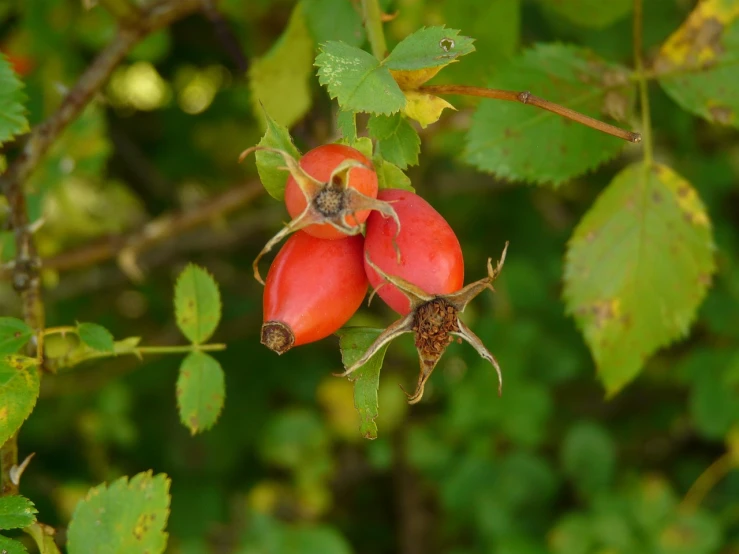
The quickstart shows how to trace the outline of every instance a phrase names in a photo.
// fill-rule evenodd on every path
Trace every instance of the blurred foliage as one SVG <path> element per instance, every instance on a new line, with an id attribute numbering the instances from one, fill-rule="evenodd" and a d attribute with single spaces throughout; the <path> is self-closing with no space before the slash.
<path id="1" fill-rule="evenodd" d="M 547 181 L 563 181 L 557 188 L 517 184 L 473 169 L 464 150 L 466 132 L 490 119 L 535 114 L 534 108 L 487 101 L 473 119 L 478 100 L 452 98 L 458 112 L 445 111 L 439 122 L 421 130 L 419 164 L 407 170 L 413 186 L 448 219 L 462 243 L 469 281 L 484 275 L 485 260 L 512 242 L 495 294 L 483 294 L 463 315 L 502 364 L 506 386 L 498 399 L 495 373 L 471 349 L 452 345 L 428 384 L 423 403 L 409 408 L 397 384 L 414 382 L 418 363 L 409 337 L 389 348 L 379 383 L 378 439 L 363 440 L 351 384 L 331 375 L 342 369 L 337 337 L 277 356 L 259 344 L 261 289 L 252 277 L 251 261 L 279 225 L 266 194 L 233 217 L 176 237 L 143 264 L 146 280 L 131 283 L 111 261 L 70 272 L 44 272 L 47 326 L 96 321 L 118 337 L 145 337 L 147 344 L 180 343 L 171 295 L 177 275 L 191 261 L 207 268 L 220 284 L 222 320 L 212 339 L 229 347 L 213 355 L 225 372 L 225 405 L 216 426 L 194 437 L 180 422 L 175 386 L 182 357 L 119 357 L 94 360 L 42 377 L 40 400 L 19 434 L 20 459 L 35 451 L 20 488 L 38 509 L 40 521 L 63 530 L 74 513 L 88 511 L 115 491 L 132 495 L 128 482 L 115 480 L 149 470 L 171 477 L 168 553 L 407 554 L 739 553 L 739 472 L 735 472 L 739 415 L 739 143 L 735 117 L 736 52 L 711 51 L 721 61 L 699 78 L 669 79 L 649 87 L 656 158 L 693 185 L 713 228 L 717 271 L 686 339 L 648 358 L 639 377 L 607 400 L 590 353 L 562 299 L 566 242 L 600 193 L 642 153 L 635 145 L 614 159 L 608 138 L 592 134 L 570 147 L 583 150 L 580 171 L 609 158 L 595 171 L 567 180 L 576 170 L 555 166 Z M 141 225 L 155 216 L 198 205 L 202 200 L 258 178 L 254 162 L 237 164 L 240 151 L 259 142 L 265 125 L 258 103 L 277 102 L 269 114 L 288 125 L 300 152 L 337 138 L 336 107 L 320 84 L 312 64 L 320 42 L 342 40 L 354 48 L 367 48 L 358 3 L 340 0 L 304 0 L 301 15 L 294 0 L 222 0 L 217 4 L 251 67 L 242 75 L 215 25 L 197 14 L 147 38 L 124 60 L 84 114 L 67 129 L 27 185 L 30 220 L 45 219 L 36 237 L 43 256 L 50 256 Z M 584 104 L 607 102 L 599 86 L 524 77 L 541 52 L 568 53 L 565 62 L 578 69 L 586 50 L 617 68 L 632 66 L 631 2 L 574 0 L 394 0 L 381 3 L 395 17 L 384 26 L 390 49 L 421 27 L 445 25 L 475 39 L 475 52 L 446 68 L 433 83 L 514 86 L 564 103 L 572 85 Z M 29 123 L 36 124 L 52 114 L 87 65 L 115 33 L 115 22 L 101 6 L 85 11 L 78 0 L 27 0 L 0 4 L 0 46 L 22 76 Z M 677 64 L 665 41 L 687 20 L 695 2 L 645 1 L 644 42 L 647 60 Z M 395 318 L 377 299 L 350 324 L 382 328 Z M 523 131 L 515 153 L 522 163 L 550 164 L 558 154 L 528 146 Z M 0 289 L 3 315 L 19 315 L 18 297 L 7 282 Z M 706 0 L 702 3 L 728 21 L 736 0 Z M 597 268 L 606 283 L 622 270 L 615 259 Z M 12 233 L 2 233 L 2 260 L 13 258 Z M 261 85 L 287 88 L 274 98 L 256 98 Z M 717 107 L 704 104 L 705 86 L 727 101 Z M 625 126 L 634 127 L 630 90 L 622 113 Z M 727 44 L 736 44 L 737 22 L 722 30 Z M 663 270 L 665 280 L 685 269 L 678 263 Z M 4 61 L 0 63 L 0 101 L 7 81 Z M 38 386 L 36 367 L 24 368 L 32 387 Z M 99 497 L 77 503 L 104 480 Z M 603 216 L 635 218 L 623 208 Z M 575 131 L 575 125 L 563 125 L 562 142 Z M 11 407 L 24 418 L 34 405 Z M 17 386 L 3 370 L 0 386 Z M 4 153 L 11 159 L 19 153 L 11 144 Z M 644 295 L 660 295 L 661 281 Z M 50 337 L 49 349 L 66 347 Z M 157 515 L 167 509 L 160 494 Z"/>

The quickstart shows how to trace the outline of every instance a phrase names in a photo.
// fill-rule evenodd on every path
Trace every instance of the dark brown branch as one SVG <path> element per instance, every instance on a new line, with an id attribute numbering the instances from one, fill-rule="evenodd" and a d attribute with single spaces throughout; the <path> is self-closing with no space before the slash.
<path id="1" fill-rule="evenodd" d="M 472 96 L 509 101 L 532 105 L 551 112 L 597 130 L 633 143 L 641 142 L 641 134 L 624 130 L 560 105 L 532 95 L 527 91 L 521 92 L 460 85 L 434 85 L 420 87 L 420 91 L 436 95 L 451 94 Z"/>
<path id="2" fill-rule="evenodd" d="M 21 295 L 24 319 L 33 328 L 37 330 L 44 328 L 44 310 L 39 277 L 39 262 L 27 214 L 26 201 L 23 189 L 24 184 L 64 129 L 77 117 L 107 80 L 114 69 L 137 43 L 148 34 L 200 9 L 202 0 L 166 0 L 153 5 L 141 13 L 134 23 L 127 21 L 110 44 L 100 53 L 82 75 L 53 115 L 32 130 L 21 154 L 14 160 L 0 179 L 0 190 L 6 197 L 10 208 L 9 221 L 15 233 L 16 253 L 12 276 L 13 286 Z M 17 443 L 15 435 L 0 448 L 0 494 L 16 494 L 19 486 L 11 477 L 10 471 L 17 463 Z M 31 343 L 27 354 L 35 356 L 35 346 Z"/>

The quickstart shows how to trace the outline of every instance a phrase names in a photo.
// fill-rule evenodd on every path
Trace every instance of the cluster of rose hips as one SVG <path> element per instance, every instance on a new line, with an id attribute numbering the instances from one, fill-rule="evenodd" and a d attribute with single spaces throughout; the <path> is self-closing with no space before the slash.
<path id="1" fill-rule="evenodd" d="M 279 355 L 296 346 L 320 340 L 334 333 L 350 319 L 361 305 L 370 283 L 377 295 L 403 317 L 384 330 L 361 358 L 341 375 L 348 375 L 366 363 L 382 347 L 402 333 L 414 332 L 421 368 L 415 393 L 408 395 L 410 403 L 418 402 L 422 397 L 425 384 L 441 356 L 454 339 L 464 339 L 495 367 L 501 384 L 502 380 L 498 363 L 476 335 L 458 318 L 470 300 L 489 287 L 500 273 L 505 257 L 505 248 L 496 268 L 488 261 L 488 276 L 464 287 L 464 263 L 460 244 L 452 228 L 432 206 L 413 192 L 397 189 L 378 190 L 378 179 L 370 161 L 356 149 L 340 144 L 329 144 L 315 148 L 296 161 L 283 151 L 260 147 L 249 148 L 242 156 L 260 148 L 282 155 L 289 173 L 284 196 L 287 209 L 293 219 L 268 243 L 254 262 L 255 277 L 262 282 L 257 265 L 261 257 L 283 238 L 293 232 L 275 258 L 269 270 L 264 291 L 261 342 Z"/>

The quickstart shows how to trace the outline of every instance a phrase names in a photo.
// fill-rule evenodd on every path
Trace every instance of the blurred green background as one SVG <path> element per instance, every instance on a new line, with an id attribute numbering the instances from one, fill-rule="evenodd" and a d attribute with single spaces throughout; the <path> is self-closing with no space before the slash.
<path id="1" fill-rule="evenodd" d="M 576 223 L 619 169 L 639 156 L 639 147 L 628 145 L 623 156 L 557 189 L 498 181 L 463 164 L 460 145 L 476 101 L 451 99 L 459 111 L 422 131 L 421 164 L 408 170 L 415 188 L 447 218 L 463 244 L 468 282 L 483 276 L 487 256 L 497 257 L 506 239 L 512 241 L 496 295 L 485 293 L 465 312 L 466 320 L 500 361 L 505 377 L 504 395 L 497 398 L 495 372 L 467 345 L 452 345 L 432 377 L 422 403 L 409 408 L 397 384 L 413 387 L 418 365 L 410 338 L 392 344 L 381 376 L 379 438 L 371 442 L 360 438 L 350 383 L 330 375 L 341 367 L 337 338 L 305 346 L 278 357 L 259 344 L 261 289 L 251 276 L 251 261 L 287 215 L 265 194 L 231 214 L 163 242 L 139 256 L 146 280 L 134 283 L 112 261 L 44 274 L 47 326 L 94 320 L 120 336 L 141 336 L 145 344 L 175 344 L 179 339 L 171 308 L 174 277 L 189 260 L 208 268 L 220 283 L 225 317 L 213 340 L 229 344 L 217 357 L 226 371 L 226 406 L 215 428 L 193 439 L 178 420 L 174 388 L 180 358 L 119 359 L 89 364 L 44 379 L 39 404 L 19 435 L 20 454 L 37 453 L 23 479 L 22 492 L 36 503 L 43 522 L 64 528 L 79 497 L 97 483 L 152 468 L 173 478 L 168 553 L 423 554 L 739 553 L 739 473 L 731 472 L 739 447 L 739 139 L 736 129 L 714 127 L 683 111 L 655 86 L 650 89 L 657 156 L 694 184 L 707 206 L 717 242 L 718 274 L 688 338 L 650 359 L 638 379 L 613 398 L 606 399 L 589 353 L 561 299 L 564 250 Z M 37 242 L 44 257 L 78 249 L 100 237 L 135 230 L 154 217 L 194 207 L 209 198 L 257 180 L 253 159 L 238 165 L 238 154 L 262 136 L 247 76 L 211 21 L 196 14 L 148 37 L 118 68 L 98 98 L 66 132 L 28 184 L 31 218 L 46 217 Z M 449 68 L 438 82 L 482 85 L 494 65 L 538 41 L 585 45 L 611 61 L 632 65 L 630 2 L 615 1 L 601 28 L 583 26 L 554 0 L 401 0 L 384 6 L 398 16 L 385 27 L 391 45 L 423 25 L 445 24 L 477 39 L 477 52 Z M 84 10 L 78 0 L 23 0 L 0 7 L 0 46 L 27 65 L 24 78 L 32 124 L 49 117 L 84 68 L 115 34 L 115 22 L 103 8 Z M 295 4 L 292 0 L 223 0 L 218 6 L 248 64 L 265 55 L 286 28 Z M 336 138 L 335 107 L 311 76 L 308 112 L 290 131 L 302 152 Z M 688 0 L 645 1 L 645 47 L 648 58 L 695 6 Z M 314 41 L 348 32 L 330 0 L 312 0 Z M 395 316 L 378 300 L 351 322 L 385 327 Z M 1 313 L 19 315 L 18 299 L 5 283 L 0 290 Z M 2 233 L 2 258 L 12 258 L 12 234 Z M 302 102 L 288 90 L 283 102 Z"/>

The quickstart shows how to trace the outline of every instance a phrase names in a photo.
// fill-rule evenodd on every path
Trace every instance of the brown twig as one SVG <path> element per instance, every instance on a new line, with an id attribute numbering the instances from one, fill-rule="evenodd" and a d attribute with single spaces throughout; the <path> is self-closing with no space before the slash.
<path id="1" fill-rule="evenodd" d="M 173 214 L 166 214 L 149 222 L 139 229 L 130 233 L 106 238 L 54 256 L 43 261 L 43 268 L 66 271 L 82 268 L 115 258 L 122 260 L 135 260 L 137 255 L 170 238 L 226 215 L 250 203 L 265 190 L 257 180 L 228 190 L 204 203 L 196 208 Z M 140 279 L 140 274 L 133 268 L 133 276 Z M 131 276 L 131 267 L 122 267 Z"/>
<path id="2" fill-rule="evenodd" d="M 437 95 L 450 94 L 472 96 L 516 102 L 532 105 L 551 112 L 589 127 L 630 142 L 637 143 L 641 141 L 641 134 L 624 130 L 573 110 L 533 95 L 526 91 L 521 92 L 460 85 L 432 85 L 420 87 L 419 91 Z"/>
<path id="3" fill-rule="evenodd" d="M 57 111 L 44 122 L 34 128 L 30 134 L 23 150 L 0 178 L 0 189 L 7 199 L 10 208 L 9 221 L 15 233 L 16 253 L 12 276 L 13 286 L 21 295 L 24 319 L 33 328 L 40 331 L 44 326 L 44 310 L 39 277 L 39 262 L 27 213 L 26 202 L 23 185 L 63 130 L 77 117 L 107 80 L 113 70 L 139 41 L 148 34 L 172 22 L 201 8 L 201 0 L 166 0 L 148 7 L 136 20 L 121 27 L 112 42 L 96 57 L 61 103 Z M 0 494 L 15 494 L 18 490 L 18 484 L 11 476 L 11 469 L 17 465 L 17 443 L 15 435 L 0 448 Z M 35 345 L 30 342 L 28 355 L 36 356 Z"/>

